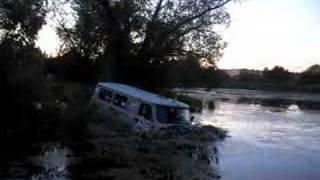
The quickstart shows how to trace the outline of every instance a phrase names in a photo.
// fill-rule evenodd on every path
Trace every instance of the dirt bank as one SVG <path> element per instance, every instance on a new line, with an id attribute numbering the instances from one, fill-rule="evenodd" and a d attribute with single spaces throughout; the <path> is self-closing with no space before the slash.
<path id="1" fill-rule="evenodd" d="M 133 134 L 128 129 L 129 127 L 116 120 L 105 120 L 97 122 L 91 122 L 89 130 L 91 135 L 87 143 L 92 144 L 92 149 L 85 151 L 79 149 L 75 149 L 75 154 L 80 157 L 78 163 L 70 167 L 70 171 L 74 179 L 135 179 L 139 180 L 146 179 L 181 179 L 185 180 L 192 179 L 219 179 L 220 176 L 216 168 L 218 161 L 218 151 L 214 143 L 225 138 L 226 132 L 214 127 L 174 127 L 147 133 Z"/>

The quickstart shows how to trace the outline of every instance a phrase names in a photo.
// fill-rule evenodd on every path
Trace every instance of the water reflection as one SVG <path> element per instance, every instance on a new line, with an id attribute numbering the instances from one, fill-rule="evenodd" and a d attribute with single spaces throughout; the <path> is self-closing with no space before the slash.
<path id="1" fill-rule="evenodd" d="M 178 93 L 190 96 L 199 99 L 206 101 L 213 101 L 228 102 L 244 104 L 258 104 L 264 106 L 271 107 L 275 107 L 283 109 L 287 109 L 289 107 L 294 104 L 300 107 L 300 109 L 307 110 L 313 109 L 320 110 L 320 95 L 318 94 L 299 93 L 291 92 L 270 92 L 251 90 L 229 89 L 215 89 L 209 92 L 206 92 L 205 89 L 179 89 L 177 88 L 173 90 Z"/>
<path id="2" fill-rule="evenodd" d="M 68 173 L 67 168 L 69 164 L 68 154 L 69 155 L 70 154 L 70 150 L 60 145 L 52 145 L 45 147 L 44 145 L 44 150 L 42 154 L 36 157 L 31 158 L 34 164 L 38 164 L 39 166 L 44 168 L 40 174 L 34 175 L 30 178 L 33 180 L 67 180 Z"/>
<path id="3" fill-rule="evenodd" d="M 291 104 L 293 105 L 290 105 L 287 109 L 288 112 L 301 112 L 299 106 L 295 104 Z"/>
<path id="4" fill-rule="evenodd" d="M 222 172 L 222 180 L 235 180 L 283 179 L 301 179 L 316 180 L 320 178 L 320 172 L 318 167 L 320 167 L 320 113 L 316 110 L 306 110 L 300 109 L 298 104 L 292 104 L 285 106 L 265 106 L 265 104 L 244 104 L 232 102 L 225 102 L 217 101 L 215 111 L 205 111 L 200 116 L 205 123 L 212 124 L 227 129 L 232 137 L 227 139 L 220 145 L 220 168 Z"/>

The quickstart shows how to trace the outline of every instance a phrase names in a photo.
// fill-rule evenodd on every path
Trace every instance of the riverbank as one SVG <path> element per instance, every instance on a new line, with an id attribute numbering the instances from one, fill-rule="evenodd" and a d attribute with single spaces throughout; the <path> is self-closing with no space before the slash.
<path id="1" fill-rule="evenodd" d="M 4 166 L 0 167 L 0 177 L 6 179 L 14 178 L 29 179 L 32 177 L 37 180 L 46 179 L 49 175 L 62 180 L 69 179 L 86 180 L 109 179 L 135 179 L 139 180 L 150 179 L 219 179 L 220 175 L 216 168 L 219 160 L 216 142 L 222 141 L 226 136 L 226 132 L 218 128 L 210 126 L 176 127 L 138 134 L 131 132 L 129 126 L 113 118 L 101 118 L 97 116 L 89 109 L 82 107 L 78 115 L 72 115 L 70 109 L 65 112 L 74 117 L 68 117 L 70 122 L 65 122 L 67 125 L 58 131 L 57 139 L 53 142 L 48 142 L 44 141 L 35 143 L 31 146 L 26 145 L 23 149 L 15 149 L 15 151 L 24 151 L 23 155 L 19 156 L 14 162 L 9 162 Z M 51 161 L 59 162 L 68 164 L 56 165 L 50 168 L 43 164 L 44 159 L 47 164 L 55 164 Z M 52 154 L 56 154 L 53 158 L 48 158 L 48 154 Z M 63 153 L 64 149 L 68 149 L 68 153 Z"/>
<path id="2" fill-rule="evenodd" d="M 78 163 L 70 167 L 70 171 L 72 175 L 72 179 L 135 179 L 139 180 L 148 179 L 219 179 L 219 172 L 214 168 L 217 164 L 218 158 L 218 152 L 215 143 L 225 138 L 226 132 L 220 129 L 211 126 L 187 128 L 189 127 L 177 127 L 139 134 L 135 134 L 129 131 L 128 126 L 117 120 L 110 119 L 91 122 L 89 126 L 91 137 L 86 141 L 94 147 L 88 151 L 83 151 L 75 147 L 72 149 L 76 149 L 75 154 L 78 154 L 80 158 Z"/>
<path id="3" fill-rule="evenodd" d="M 288 92 L 307 93 L 320 93 L 320 86 L 318 83 L 310 84 L 301 84 L 293 82 L 288 81 L 280 82 L 255 82 L 249 81 L 245 82 L 238 80 L 234 80 L 232 81 L 228 81 L 224 82 L 219 85 L 219 88 L 233 89 L 237 89 L 258 90 L 262 90 L 272 92 Z"/>
<path id="4" fill-rule="evenodd" d="M 282 107 L 287 108 L 292 105 L 296 105 L 303 109 L 320 109 L 320 95 L 318 94 L 303 93 L 291 92 L 274 92 L 258 90 L 236 89 L 227 89 L 219 88 L 208 90 L 204 88 L 186 89 L 179 88 L 175 88 L 173 91 L 178 94 L 190 97 L 199 101 L 210 102 L 220 101 L 236 103 L 247 104 L 255 104 L 265 106 L 271 106 Z"/>

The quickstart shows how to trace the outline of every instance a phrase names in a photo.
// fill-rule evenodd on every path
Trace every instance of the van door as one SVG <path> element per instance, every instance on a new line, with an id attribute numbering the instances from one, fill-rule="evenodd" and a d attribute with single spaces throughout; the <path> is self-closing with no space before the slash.
<path id="1" fill-rule="evenodd" d="M 112 102 L 113 94 L 113 92 L 109 90 L 101 88 L 97 88 L 96 93 L 94 96 L 94 102 L 99 113 L 106 114 L 111 106 Z"/>
<path id="2" fill-rule="evenodd" d="M 113 93 L 111 91 L 104 89 L 100 88 L 98 93 L 98 97 L 100 100 L 105 102 L 109 104 L 110 103 L 112 102 Z"/>
<path id="3" fill-rule="evenodd" d="M 153 128 L 153 122 L 154 118 L 153 117 L 153 113 L 152 106 L 148 104 L 144 103 L 141 103 L 139 108 L 138 110 L 138 114 L 136 120 L 137 121 L 135 127 L 134 126 L 134 131 L 138 132 L 142 132 L 147 131 Z"/>
<path id="4" fill-rule="evenodd" d="M 153 115 L 152 106 L 148 104 L 144 103 L 141 103 L 141 104 L 139 108 L 138 115 L 139 120 L 147 121 L 152 122 L 153 120 Z"/>
<path id="5" fill-rule="evenodd" d="M 114 98 L 113 99 L 113 105 L 115 112 L 119 113 L 119 114 L 127 116 L 128 114 L 126 108 L 127 110 L 128 101 L 128 97 L 118 94 L 115 94 Z"/>

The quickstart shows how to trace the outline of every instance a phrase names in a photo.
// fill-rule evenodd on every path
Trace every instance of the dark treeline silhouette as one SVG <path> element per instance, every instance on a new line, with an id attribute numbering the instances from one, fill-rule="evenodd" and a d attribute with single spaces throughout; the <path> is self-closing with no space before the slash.
<path id="1" fill-rule="evenodd" d="M 314 65 L 310 67 L 305 71 L 301 74 L 300 79 L 300 84 L 320 84 L 320 65 Z"/>
<path id="2" fill-rule="evenodd" d="M 224 7 L 230 0 L 180 1 L 165 1 L 161 0 L 155 1 L 98 1 L 74 0 L 72 6 L 77 15 L 76 25 L 70 29 L 66 24 L 62 23 L 58 29 L 59 34 L 65 45 L 61 49 L 62 55 L 61 59 L 69 60 L 66 56 L 72 52 L 76 57 L 75 61 L 70 62 L 71 66 L 78 66 L 74 63 L 80 63 L 79 67 L 89 63 L 93 69 L 88 69 L 89 77 L 93 77 L 97 80 L 122 82 L 145 87 L 157 87 L 175 83 L 167 81 L 174 79 L 185 84 L 191 81 L 179 74 L 181 73 L 194 79 L 193 84 L 197 81 L 207 83 L 208 81 L 198 77 L 203 76 L 209 72 L 214 72 L 215 67 L 215 63 L 222 55 L 225 44 L 219 35 L 213 31 L 213 26 L 220 24 L 226 24 L 229 20 L 229 16 Z M 167 77 L 171 74 L 177 70 L 181 70 L 176 77 Z M 79 75 L 77 70 L 84 70 L 84 68 L 76 69 L 72 72 L 68 70 L 68 73 Z M 182 68 L 191 65 L 194 71 L 189 75 L 190 70 Z M 208 68 L 202 69 L 200 65 L 206 63 Z M 79 74 L 80 79 L 87 79 L 84 74 Z"/>
<path id="3" fill-rule="evenodd" d="M 2 144 L 2 152 L 0 156 L 0 169 L 7 159 L 11 158 L 11 155 L 17 158 L 22 157 L 27 151 L 21 152 L 21 149 L 25 149 L 32 142 L 37 142 L 41 139 L 50 139 L 54 133 L 57 114 L 53 105 L 55 99 L 43 73 L 45 68 L 43 61 L 45 57 L 41 51 L 35 47 L 35 41 L 39 30 L 45 22 L 46 10 L 44 7 L 44 2 L 40 0 L 20 1 L 5 1 L 0 1 L 0 96 L 1 116 L 0 137 Z"/>
<path id="4" fill-rule="evenodd" d="M 223 71 L 212 67 L 202 67 L 197 58 L 192 59 L 186 59 L 170 63 L 157 65 L 149 64 L 130 66 L 128 74 L 133 73 L 128 80 L 123 80 L 125 83 L 132 84 L 146 88 L 154 88 L 187 87 L 218 87 L 227 76 Z M 46 67 L 46 73 L 51 74 L 61 81 L 76 82 L 94 84 L 99 80 L 99 63 L 95 63 L 87 60 L 75 53 L 70 52 L 62 57 L 52 58 L 48 58 L 45 63 Z M 151 80 L 153 84 L 149 84 Z"/>
<path id="5" fill-rule="evenodd" d="M 294 77 L 293 73 L 291 73 L 287 70 L 284 68 L 279 66 L 275 66 L 273 69 L 269 70 L 266 67 L 263 72 L 263 79 L 266 81 L 282 83 L 284 82 L 288 82 L 292 81 Z"/>
<path id="6" fill-rule="evenodd" d="M 297 91 L 316 92 L 320 92 L 319 80 L 320 78 L 320 65 L 313 65 L 304 71 L 300 73 L 294 73 L 290 72 L 285 68 L 280 66 L 276 66 L 270 70 L 266 68 L 262 71 L 252 70 L 248 70 L 244 69 L 240 71 L 238 75 L 232 77 L 227 75 L 225 80 L 221 86 L 222 87 L 234 88 L 255 89 L 267 90 L 282 91 Z"/>

